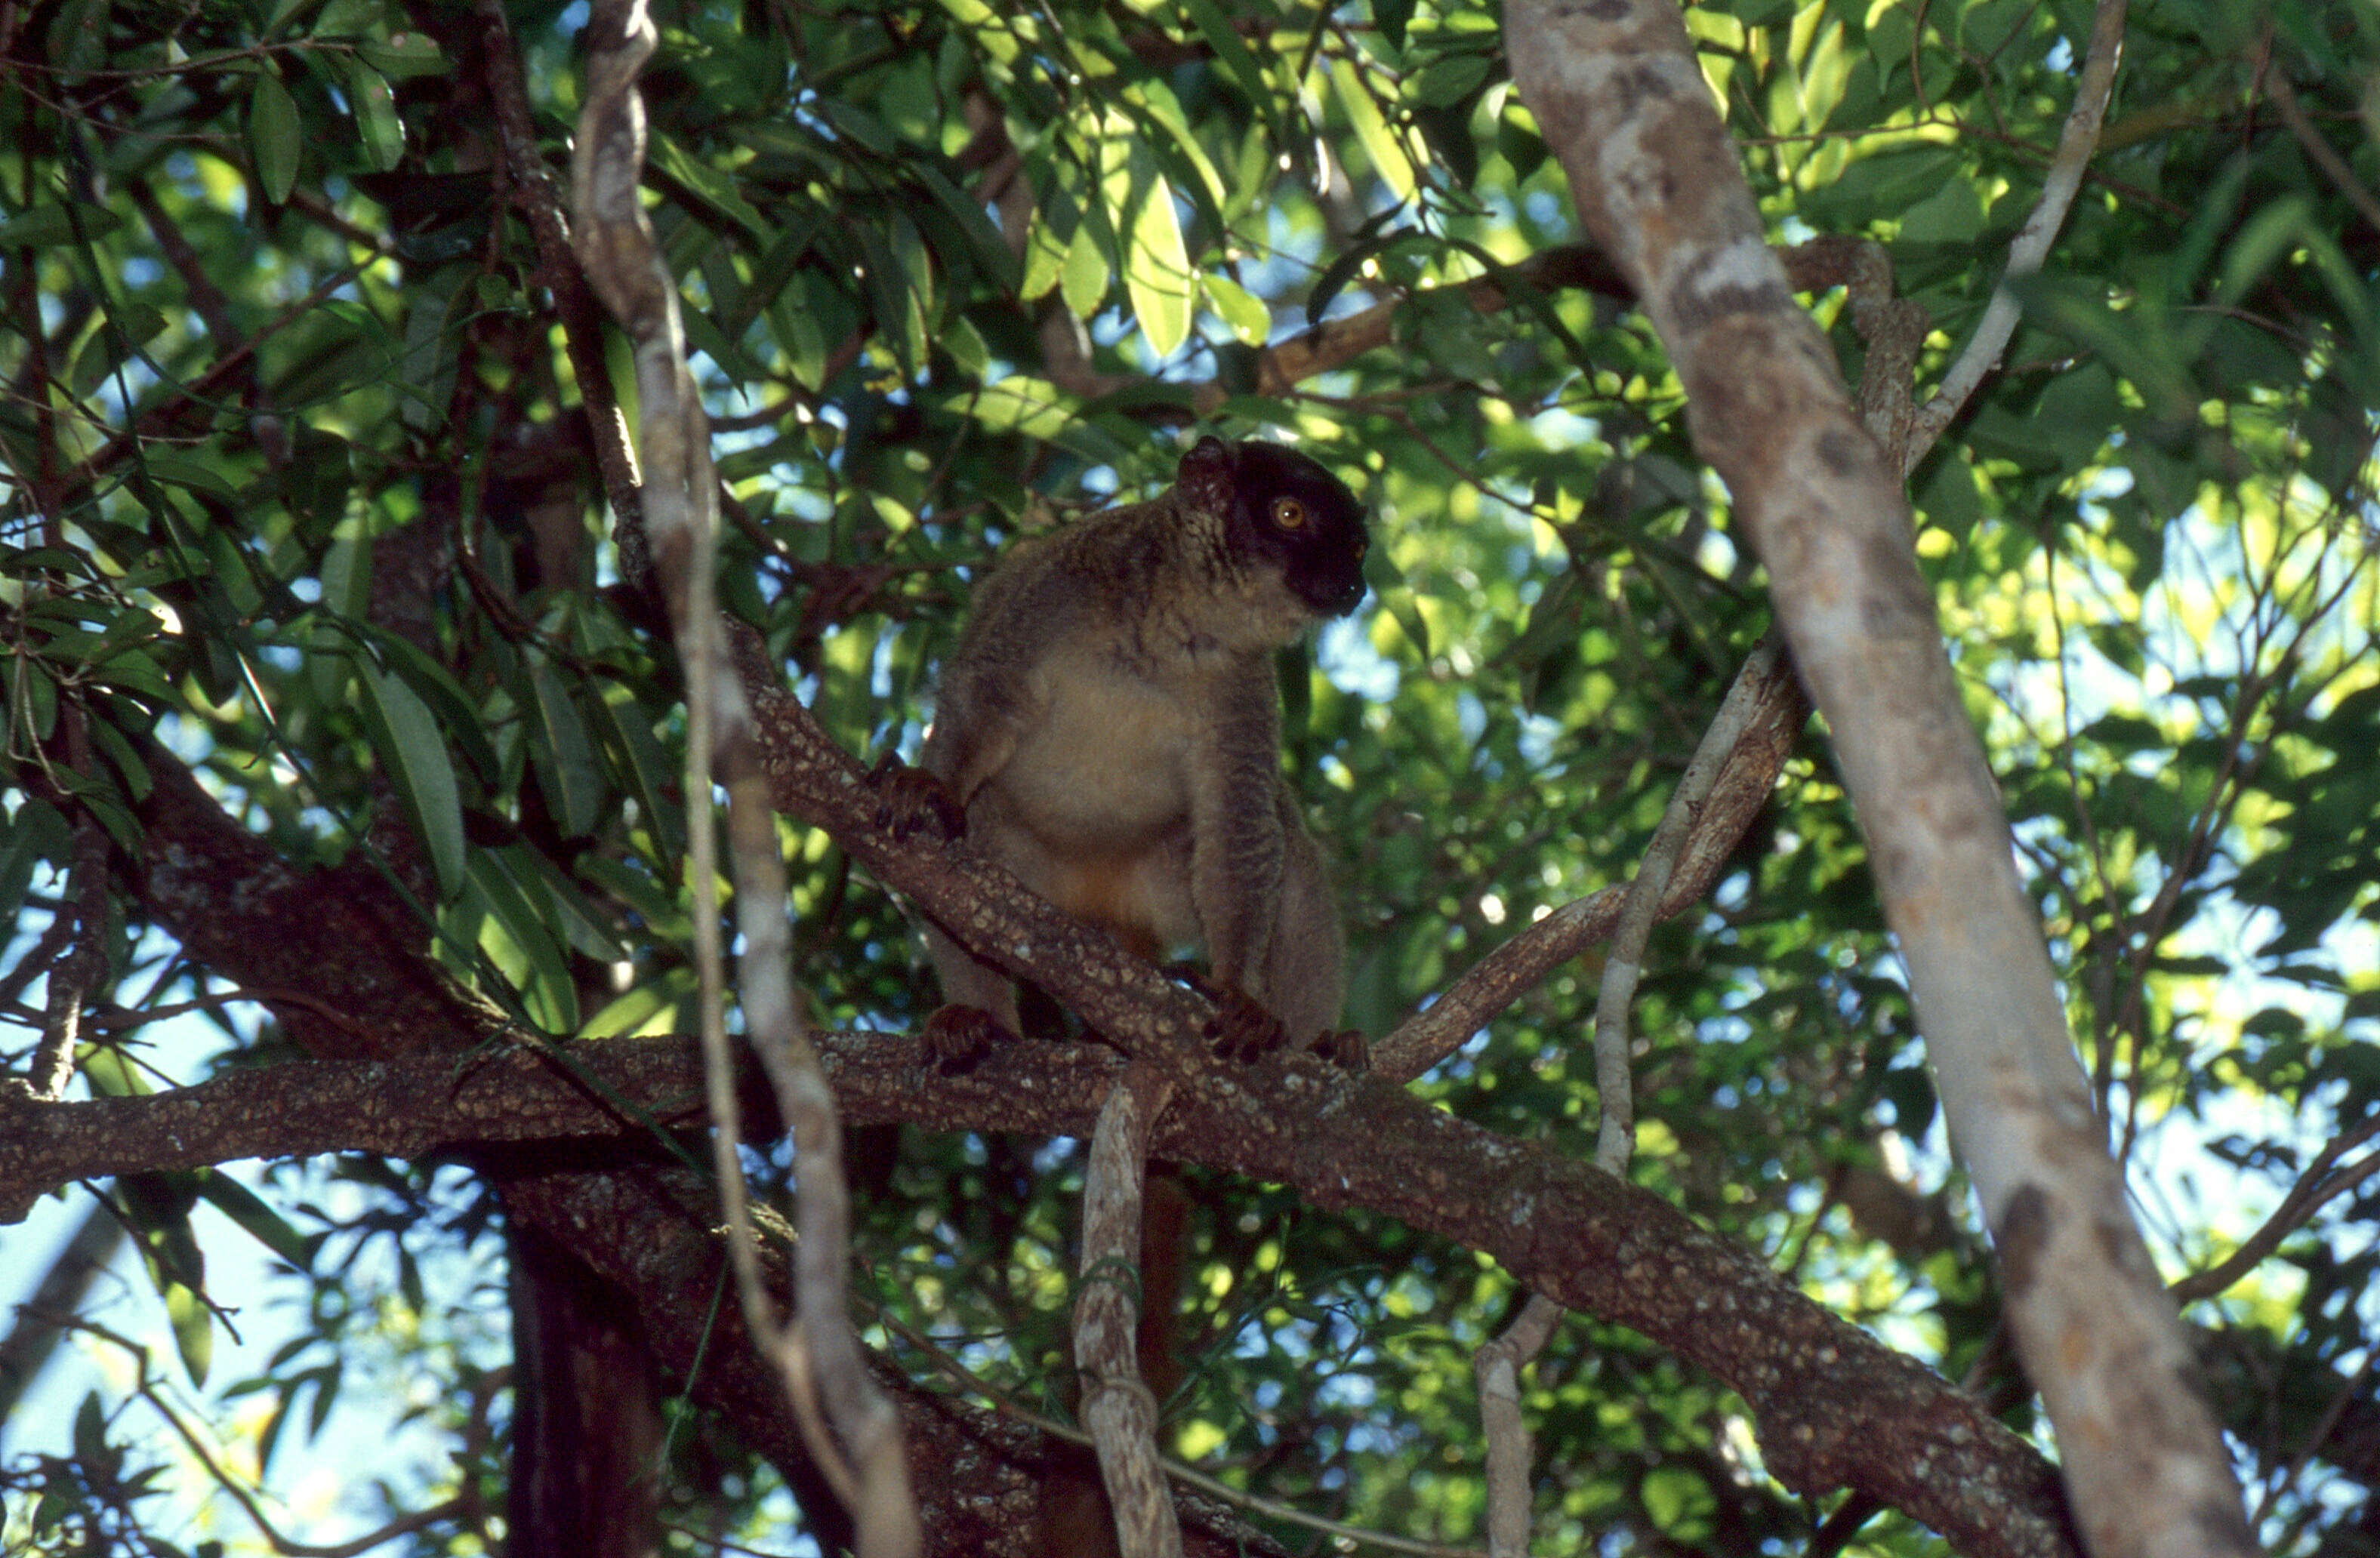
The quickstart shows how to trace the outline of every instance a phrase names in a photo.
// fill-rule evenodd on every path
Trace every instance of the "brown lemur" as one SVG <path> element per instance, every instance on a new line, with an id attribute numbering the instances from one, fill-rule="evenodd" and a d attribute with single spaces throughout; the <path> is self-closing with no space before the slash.
<path id="1" fill-rule="evenodd" d="M 1343 936 L 1322 860 L 1281 768 L 1281 716 L 1272 654 L 1323 620 L 1350 612 L 1364 597 L 1365 510 L 1346 486 L 1313 458 L 1275 444 L 1203 438 L 1182 457 L 1174 485 L 1153 500 L 1114 508 L 1010 548 L 974 593 L 970 619 L 944 671 L 921 766 L 948 791 L 976 847 L 1068 913 L 1109 930 L 1130 951 L 1151 960 L 1196 946 L 1223 1011 L 1220 1047 L 1244 1059 L 1289 1037 L 1360 1064 L 1360 1039 L 1332 1033 L 1343 996 Z M 1020 1030 L 1013 981 L 929 925 L 927 939 L 946 1004 L 929 1020 L 926 1041 L 944 1060 L 960 1060 Z"/>

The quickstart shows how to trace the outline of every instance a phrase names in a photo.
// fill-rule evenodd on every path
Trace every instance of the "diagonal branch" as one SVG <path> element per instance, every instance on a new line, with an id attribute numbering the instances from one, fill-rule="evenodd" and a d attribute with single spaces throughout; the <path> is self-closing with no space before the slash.
<path id="1" fill-rule="evenodd" d="M 1154 1153 L 1290 1186 L 1319 1206 L 1364 1206 L 1494 1258 L 1516 1279 L 1562 1304 L 1632 1327 L 1737 1389 L 1752 1409 L 1768 1469 L 1814 1496 L 1846 1484 L 1924 1522 L 1970 1555 L 2070 1554 L 2053 1469 L 1974 1399 L 1823 1309 L 1741 1247 L 1703 1229 L 1668 1202 L 1541 1146 L 1519 1144 L 1451 1117 L 1377 1077 L 1357 1078 L 1300 1057 L 1258 1068 L 1211 1070 L 1196 1089 L 1178 1091 L 1148 1144 Z M 0 1120 L 0 1200 L 19 1203 L 47 1178 L 128 1170 L 127 1142 L 159 1152 L 146 1166 L 187 1166 L 244 1155 L 334 1150 L 437 1150 L 465 1141 L 482 1161 L 501 1161 L 500 1142 L 632 1138 L 624 1112 L 537 1051 L 513 1048 L 464 1069 L 442 1056 L 373 1064 L 293 1064 L 146 1097 L 17 1106 Z M 839 1107 L 853 1120 L 905 1118 L 929 1128 L 1087 1136 L 1125 1061 L 1094 1045 L 1005 1045 L 964 1077 L 939 1074 L 914 1043 L 849 1034 L 823 1045 Z M 598 1268 L 638 1296 L 663 1358 L 684 1367 L 701 1348 L 702 1293 L 722 1255 L 702 1188 L 677 1187 L 633 1166 L 606 1176 L 529 1166 L 504 1179 L 508 1203 L 558 1216 L 565 1181 L 583 1181 L 575 1213 L 614 1237 L 579 1242 Z M 699 1061 L 691 1040 L 638 1039 L 574 1044 L 584 1067 L 665 1121 L 698 1118 Z M 767 1371 L 715 1343 L 697 1384 L 774 1459 L 791 1429 Z M 551 1147 L 517 1154 L 522 1165 L 552 1162 Z"/>
<path id="2" fill-rule="evenodd" d="M 2253 1548 L 2227 1452 L 2201 1394 L 2178 1314 L 2156 1276 L 2094 1120 L 2037 919 L 2017 876 L 2001 800 L 1949 667 L 1932 592 L 1917 566 L 1900 468 L 1857 419 L 1828 344 L 1793 297 L 1672 0 L 1507 0 L 1506 32 L 1515 82 L 1564 169 L 1582 223 L 1629 275 L 1686 389 L 1692 437 L 1731 493 L 1735 513 L 1769 571 L 1780 624 L 1829 732 L 1868 845 L 1887 920 L 1898 939 L 1954 1142 L 1971 1171 L 2006 1273 L 2011 1331 L 2058 1430 L 2070 1493 L 2095 1554 L 2245 1553 Z M 2122 4 L 2104 0 L 2091 79 L 2113 69 Z M 2070 171 L 2078 179 L 2099 109 L 2069 123 L 2084 147 Z M 2045 249 L 2057 224 L 2045 216 L 2032 242 Z"/>
<path id="3" fill-rule="evenodd" d="M 2097 144 L 2123 42 L 2128 0 L 2098 0 L 2088 51 L 2071 107 L 2036 204 L 2011 244 L 2006 271 L 1969 343 L 1925 405 L 1917 413 L 1903 471 L 1913 467 L 1957 416 L 1998 362 L 2022 311 L 2008 283 L 2038 272 L 2065 220 Z"/>

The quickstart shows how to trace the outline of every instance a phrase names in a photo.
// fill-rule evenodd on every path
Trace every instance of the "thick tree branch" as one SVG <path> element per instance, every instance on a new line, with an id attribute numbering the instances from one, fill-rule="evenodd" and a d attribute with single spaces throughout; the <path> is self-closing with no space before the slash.
<path id="1" fill-rule="evenodd" d="M 300 1043 L 317 1056 L 424 1068 L 413 1089 L 453 1088 L 466 1051 L 487 1040 L 509 1045 L 502 1015 L 456 989 L 418 948 L 424 933 L 384 881 L 356 861 L 333 870 L 296 870 L 224 812 L 173 754 L 152 745 L 142 753 L 153 787 L 139 808 L 145 848 L 128 877 L 145 912 L 199 966 L 255 988 L 310 988 L 347 1017 L 328 1021 L 317 1005 L 266 1002 Z M 774 1374 L 742 1343 L 740 1316 L 722 1316 L 722 1334 L 707 1327 L 718 1256 L 708 1183 L 681 1184 L 646 1163 L 623 1166 L 616 1144 L 593 1154 L 554 1152 L 550 1138 L 532 1151 L 506 1152 L 493 1130 L 470 1155 L 499 1186 L 509 1215 L 542 1229 L 627 1294 L 664 1370 L 735 1424 L 740 1439 L 785 1475 L 820 1540 L 831 1548 L 849 1534 L 798 1436 Z M 900 1395 L 905 1431 L 928 1475 L 918 1477 L 935 1553 L 954 1558 L 998 1551 L 993 1539 L 1019 1521 L 1029 1527 L 1044 1490 L 1038 1443 L 1027 1433 L 1015 1458 L 1003 1459 L 977 1428 L 913 1388 Z M 302 1135 L 334 1116 L 292 1105 L 297 1133 L 233 1155 L 329 1149 L 331 1142 Z M 1201 1553 L 1230 1553 L 1239 1539 L 1228 1527 L 1201 1528 Z M 658 1104 L 686 1096 L 672 1084 L 652 1095 Z M 368 1100 L 349 1125 L 374 1118 Z M 236 1105 L 222 1110 L 236 1124 L 245 1111 Z"/>
<path id="2" fill-rule="evenodd" d="M 1196 1089 L 1179 1091 L 1151 1141 L 1153 1153 L 1291 1186 L 1319 1205 L 1366 1207 L 1494 1257 L 1517 1279 L 1561 1303 L 1632 1327 L 1727 1382 L 1751 1405 L 1768 1467 L 1790 1485 L 1816 1494 L 1848 1484 L 1912 1516 L 1971 1554 L 2068 1553 L 2053 1470 L 1971 1397 L 1824 1310 L 1732 1243 L 1703 1230 L 1668 1202 L 1541 1147 L 1522 1146 L 1450 1117 L 1376 1077 L 1354 1078 L 1300 1057 L 1273 1066 L 1211 1070 Z M 366 1065 L 296 1064 L 146 1098 L 18 1106 L 0 1139 L 0 1193 L 14 1203 L 64 1178 L 261 1153 L 471 1148 L 477 1157 L 503 1163 L 494 1142 L 632 1135 L 625 1115 L 552 1056 L 516 1048 L 463 1068 L 443 1057 Z M 902 1118 L 928 1127 L 1086 1136 L 1124 1061 L 1099 1045 L 1022 1043 L 1001 1049 L 966 1076 L 941 1076 L 908 1041 L 856 1034 L 822 1045 L 840 1109 L 853 1122 Z M 709 1283 L 722 1259 L 699 1183 L 653 1167 L 604 1174 L 547 1169 L 506 1178 L 506 1196 L 579 1225 L 577 1246 L 643 1302 L 664 1359 L 697 1357 Z M 587 1070 L 671 1123 L 698 1117 L 699 1062 L 691 1040 L 586 1041 L 566 1050 Z M 705 1395 L 736 1407 L 739 1429 L 773 1458 L 793 1431 L 768 1372 L 713 1345 Z M 145 1165 L 103 1144 L 111 1138 L 161 1152 Z M 552 1163 L 551 1144 L 516 1161 Z"/>
<path id="3" fill-rule="evenodd" d="M 1793 658 L 1827 719 L 1874 864 L 1888 921 L 1899 939 L 1955 1144 L 1970 1167 L 2005 1269 L 2012 1332 L 2058 1432 L 2072 1492 L 2095 1554 L 2233 1553 L 2252 1551 L 2238 1489 L 2212 1415 L 2192 1387 L 2188 1348 L 2096 1129 L 2036 918 L 2016 876 L 2001 802 L 1947 660 L 1932 594 L 1917 566 L 1899 472 L 1854 417 L 1830 349 L 1792 297 L 1672 0 L 1507 0 L 1506 32 L 1516 83 L 1561 163 L 1583 223 L 1631 278 L 1686 388 L 1694 441 L 1733 494 L 1735 514 L 1765 562 Z M 2119 0 L 2105 0 L 2101 31 L 2121 34 Z"/>
<path id="4" fill-rule="evenodd" d="M 1719 1374 L 1754 1404 L 1772 1467 L 1789 1483 L 1819 1491 L 1852 1479 L 1971 1552 L 2066 1552 L 2047 1469 L 1965 1397 L 1800 1297 L 1746 1253 L 1697 1229 L 1671 1206 L 1591 1170 L 1504 1141 L 1438 1113 L 1378 1075 L 1352 1080 L 1297 1060 L 1281 1078 L 1213 1066 L 1193 1042 L 1205 1004 L 1041 900 L 965 849 L 896 845 L 876 825 L 877 802 L 863 775 L 793 699 L 764 685 L 772 673 L 747 644 L 744 669 L 780 805 L 829 830 L 858 861 L 979 952 L 1039 984 L 1121 1047 L 1174 1065 L 1192 1056 L 1154 1151 L 1293 1185 L 1322 1205 L 1359 1204 L 1488 1251 L 1520 1280 L 1560 1302 L 1636 1328 Z M 1727 1343 L 1714 1342 L 1710 1316 L 1724 1312 Z M 1831 1372 L 1856 1356 L 1856 1379 Z"/>

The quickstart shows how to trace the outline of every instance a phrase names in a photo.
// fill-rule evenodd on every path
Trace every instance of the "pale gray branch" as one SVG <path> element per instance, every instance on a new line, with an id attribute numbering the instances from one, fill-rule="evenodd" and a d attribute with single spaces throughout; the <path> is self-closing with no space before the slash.
<path id="1" fill-rule="evenodd" d="M 2128 0 L 2098 0 L 2087 54 L 2071 107 L 2035 207 L 2011 243 L 2007 267 L 1972 338 L 1934 394 L 1916 414 L 1903 469 L 1913 468 L 1999 361 L 2019 320 L 2022 308 L 2007 282 L 2039 272 L 2067 216 L 2097 144 L 2123 43 Z"/>

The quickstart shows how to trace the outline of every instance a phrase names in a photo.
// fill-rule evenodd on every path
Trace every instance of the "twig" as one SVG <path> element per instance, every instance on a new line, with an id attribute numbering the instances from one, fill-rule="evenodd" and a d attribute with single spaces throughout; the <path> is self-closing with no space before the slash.
<path id="1" fill-rule="evenodd" d="M 2177 1301 L 2185 1303 L 2220 1294 L 2259 1264 L 2321 1206 L 2361 1185 L 2380 1170 L 2380 1153 L 2372 1153 L 2350 1167 L 2333 1174 L 2334 1165 L 2348 1152 L 2380 1134 L 2380 1115 L 2374 1115 L 2326 1145 L 2299 1178 L 2268 1219 L 2228 1258 L 2210 1269 L 2176 1281 L 2170 1289 Z"/>
<path id="2" fill-rule="evenodd" d="M 2014 331 L 2022 309 L 2007 283 L 2038 272 L 2064 221 L 2095 151 L 2112 89 L 2124 35 L 2127 0 L 2097 0 L 2088 54 L 2070 112 L 2036 206 L 2012 242 L 2008 265 L 1970 342 L 1927 404 L 1915 416 L 1904 472 L 1924 456 L 1996 366 Z"/>
<path id="3" fill-rule="evenodd" d="M 1111 1090 L 1095 1128 L 1085 1187 L 1081 1261 L 1074 1318 L 1074 1343 L 1084 1392 L 1079 1414 L 1091 1434 L 1112 1511 L 1119 1550 L 1124 1558 L 1179 1558 L 1183 1549 L 1179 1522 L 1165 1489 L 1154 1436 L 1160 1410 L 1136 1359 L 1135 1334 L 1141 1309 L 1150 1301 L 1170 1301 L 1172 1295 L 1150 1296 L 1141 1290 L 1140 1253 L 1146 1162 L 1151 1129 L 1172 1095 L 1172 1085 L 1147 1062 L 1131 1067 Z"/>
<path id="4" fill-rule="evenodd" d="M 135 1392 L 163 1417 L 212 1479 L 239 1504 L 270 1548 L 285 1558 L 351 1558 L 407 1533 L 447 1521 L 468 1519 L 478 1512 L 479 1501 L 467 1483 L 465 1492 L 439 1504 L 406 1515 L 375 1531 L 346 1542 L 326 1545 L 298 1542 L 280 1533 L 248 1489 L 220 1466 L 198 1435 L 163 1396 L 150 1372 L 148 1352 L 142 1345 L 83 1318 L 65 1317 L 60 1323 L 99 1337 L 130 1355 L 136 1363 Z"/>
<path id="5" fill-rule="evenodd" d="M 2326 139 L 2322 138 L 2299 102 L 2284 72 L 2272 58 L 2268 49 L 2260 79 L 2279 115 L 2312 161 L 2328 176 L 2369 225 L 2380 233 L 2380 199 L 2356 177 L 2351 168 Z"/>

